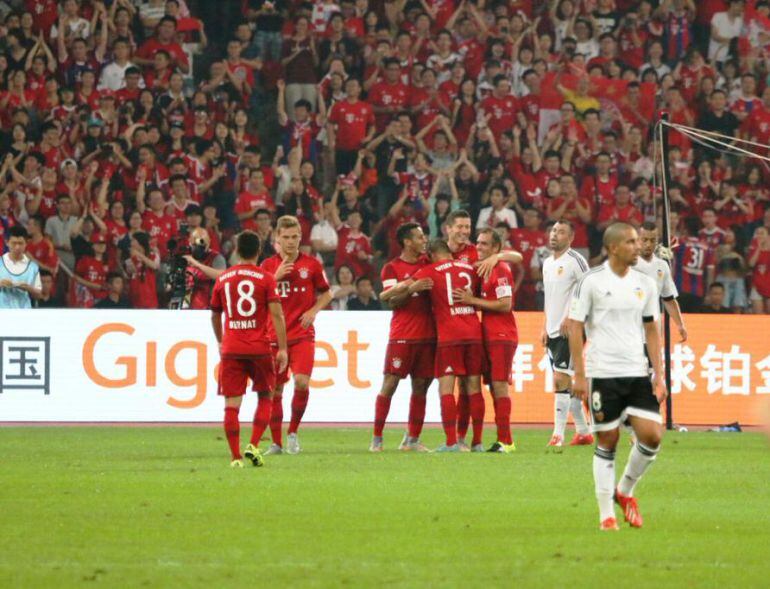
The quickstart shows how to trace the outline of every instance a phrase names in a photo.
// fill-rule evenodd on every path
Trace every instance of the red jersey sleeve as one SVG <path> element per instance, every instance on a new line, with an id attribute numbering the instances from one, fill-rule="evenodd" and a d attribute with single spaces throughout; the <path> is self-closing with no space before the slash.
<path id="1" fill-rule="evenodd" d="M 392 264 L 389 262 L 382 267 L 381 276 L 381 280 L 384 291 L 395 286 L 398 282 L 398 278 L 394 268 Z"/>
<path id="2" fill-rule="evenodd" d="M 367 127 L 371 126 L 375 124 L 375 117 L 373 109 L 371 105 L 367 104 L 367 109 L 368 113 L 367 114 L 366 125 Z"/>
<path id="3" fill-rule="evenodd" d="M 340 124 L 341 122 L 339 111 L 338 102 L 332 108 L 330 113 L 328 117 L 328 121 L 334 124 Z"/>
<path id="4" fill-rule="evenodd" d="M 313 283 L 315 288 L 317 292 L 323 293 L 331 289 L 330 287 L 323 268 L 321 264 L 316 261 L 315 268 L 313 275 Z"/>
<path id="5" fill-rule="evenodd" d="M 513 279 L 511 271 L 508 265 L 504 263 L 499 263 L 493 277 L 494 282 L 493 283 L 495 298 L 500 299 L 513 296 L 512 287 Z"/>
<path id="6" fill-rule="evenodd" d="M 217 280 L 217 282 L 212 290 L 211 300 L 210 303 L 210 307 L 213 312 L 220 313 L 223 311 L 223 307 L 221 299 L 221 289 L 220 284 Z"/>
<path id="7" fill-rule="evenodd" d="M 280 299 L 277 293 L 277 288 L 275 279 L 273 274 L 269 272 L 265 272 L 265 286 L 267 291 L 266 294 L 266 299 L 268 303 L 280 303 Z M 213 307 L 213 299 L 212 301 L 212 309 Z M 216 291 L 216 287 L 214 290 Z"/>

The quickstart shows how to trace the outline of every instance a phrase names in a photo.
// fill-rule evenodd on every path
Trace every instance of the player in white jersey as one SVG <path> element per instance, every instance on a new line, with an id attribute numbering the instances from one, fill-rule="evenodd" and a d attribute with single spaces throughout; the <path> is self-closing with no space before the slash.
<path id="1" fill-rule="evenodd" d="M 677 299 L 678 292 L 672 276 L 669 263 L 655 254 L 659 242 L 658 229 L 654 222 L 645 222 L 640 229 L 640 255 L 635 266 L 636 269 L 644 273 L 655 281 L 658 291 L 658 295 L 662 299 L 664 307 L 673 320 L 678 330 L 681 342 L 685 342 L 687 338 L 687 332 Z"/>
<path id="2" fill-rule="evenodd" d="M 626 521 L 633 527 L 642 527 L 642 519 L 633 493 L 637 483 L 658 453 L 662 435 L 660 405 L 667 395 L 661 369 L 660 343 L 657 321 L 659 317 L 659 299 L 656 285 L 651 278 L 632 268 L 638 258 L 640 246 L 636 230 L 626 223 L 614 223 L 606 229 L 603 240 L 609 258 L 605 263 L 585 274 L 575 290 L 569 315 L 571 320 L 569 340 L 574 366 L 573 393 L 581 398 L 589 399 L 588 377 L 590 381 L 590 406 L 594 420 L 594 431 L 598 438 L 593 463 L 594 480 L 602 530 L 617 530 L 613 500 L 622 507 Z M 619 437 L 619 426 L 627 420 L 633 429 L 637 440 L 632 449 L 624 472 L 616 488 L 615 483 L 615 452 Z M 645 344 L 654 372 L 653 381 L 649 378 Z M 588 340 L 585 360 L 583 359 L 584 329 Z"/>
<path id="3" fill-rule="evenodd" d="M 554 385 L 554 430 L 546 448 L 561 453 L 569 413 L 571 412 L 576 426 L 576 433 L 570 445 L 592 445 L 594 441 L 586 421 L 581 400 L 570 395 L 571 374 L 573 374 L 568 339 L 568 316 L 573 291 L 579 280 L 588 270 L 588 264 L 582 255 L 570 248 L 574 235 L 574 228 L 569 221 L 562 220 L 554 224 L 549 234 L 549 244 L 552 254 L 543 262 L 544 309 L 545 321 L 541 336 L 542 343 L 547 349 L 553 371 Z"/>

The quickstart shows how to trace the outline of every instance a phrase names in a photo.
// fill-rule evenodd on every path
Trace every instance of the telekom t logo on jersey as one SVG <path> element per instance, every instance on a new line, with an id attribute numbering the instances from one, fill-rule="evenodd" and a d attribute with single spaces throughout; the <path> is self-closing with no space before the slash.
<path id="1" fill-rule="evenodd" d="M 286 281 L 276 282 L 276 292 L 280 298 L 288 298 L 289 294 L 291 290 L 289 282 Z"/>

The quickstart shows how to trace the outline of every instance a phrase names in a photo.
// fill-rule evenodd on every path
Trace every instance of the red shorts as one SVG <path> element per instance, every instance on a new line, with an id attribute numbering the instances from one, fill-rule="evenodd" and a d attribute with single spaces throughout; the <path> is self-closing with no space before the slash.
<path id="1" fill-rule="evenodd" d="M 484 360 L 485 356 L 484 348 L 482 342 L 474 342 L 462 344 L 438 346 L 436 350 L 435 367 L 435 378 L 452 375 L 457 376 L 474 376 L 483 374 L 485 364 Z"/>
<path id="2" fill-rule="evenodd" d="M 287 369 L 281 373 L 277 373 L 277 384 L 281 385 L 289 382 L 289 372 L 294 375 L 301 374 L 311 376 L 314 364 L 315 344 L 313 340 L 302 340 L 288 345 L 288 362 Z M 274 358 L 278 350 L 277 345 L 272 345 L 271 350 Z"/>
<path id="3" fill-rule="evenodd" d="M 436 348 L 435 343 L 424 343 L 390 342 L 387 347 L 383 374 L 397 376 L 402 379 L 408 376 L 415 378 L 433 378 Z"/>
<path id="4" fill-rule="evenodd" d="M 512 383 L 511 372 L 516 349 L 518 344 L 513 342 L 499 341 L 493 342 L 485 342 L 485 348 L 487 355 L 487 363 L 484 374 L 484 380 L 487 385 L 493 382 L 503 382 Z"/>
<path id="5" fill-rule="evenodd" d="M 274 390 L 276 378 L 274 362 L 272 357 L 267 355 L 250 358 L 222 358 L 220 363 L 218 387 L 218 394 L 227 397 L 237 397 L 245 394 L 248 378 L 253 382 L 251 390 L 259 392 L 268 392 Z"/>

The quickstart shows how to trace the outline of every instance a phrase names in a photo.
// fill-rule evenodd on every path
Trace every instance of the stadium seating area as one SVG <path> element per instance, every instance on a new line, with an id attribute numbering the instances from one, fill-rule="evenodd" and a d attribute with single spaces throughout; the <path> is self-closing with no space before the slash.
<path id="1" fill-rule="evenodd" d="M 334 309 L 378 307 L 371 293 L 381 263 L 399 253 L 394 230 L 404 221 L 417 220 L 433 238 L 443 235 L 442 221 L 454 208 L 468 209 L 475 227 L 492 227 L 525 258 L 517 270 L 517 309 L 535 310 L 540 302 L 538 279 L 549 221 L 566 217 L 577 227 L 574 245 L 596 264 L 602 260 L 601 230 L 614 220 L 661 222 L 661 190 L 655 176 L 653 126 L 658 110 L 667 109 L 675 123 L 770 145 L 770 6 L 766 1 L 718 0 L 563 0 L 550 2 L 473 0 L 212 1 L 204 0 L 4 0 L 0 36 L 0 152 L 0 252 L 4 233 L 15 224 L 26 224 L 30 235 L 28 251 L 44 269 L 44 306 L 157 308 L 169 305 L 166 284 L 189 255 L 186 276 L 194 307 L 205 308 L 210 279 L 207 270 L 232 263 L 233 237 L 243 227 L 257 231 L 269 256 L 272 224 L 283 213 L 300 217 L 306 251 L 322 257 L 334 285 Z M 671 131 L 669 159 L 675 274 L 685 311 L 770 313 L 770 171 L 763 146 L 752 148 L 757 157 L 739 157 Z"/>

